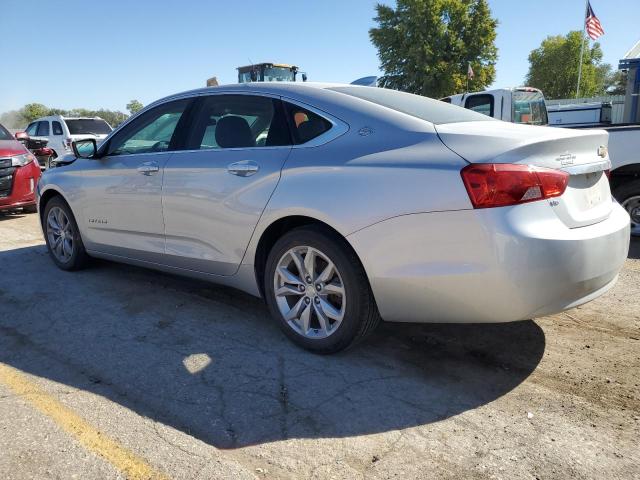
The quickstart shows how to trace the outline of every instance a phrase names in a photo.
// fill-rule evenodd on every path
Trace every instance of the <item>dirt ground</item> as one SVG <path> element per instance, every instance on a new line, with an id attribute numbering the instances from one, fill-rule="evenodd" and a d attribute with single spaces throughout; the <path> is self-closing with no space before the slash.
<path id="1" fill-rule="evenodd" d="M 383 325 L 370 340 L 348 352 L 325 358 L 294 348 L 278 330 L 261 301 L 234 290 L 104 261 L 78 273 L 61 272 L 48 258 L 35 215 L 0 215 L 0 479 L 135 478 L 434 479 L 596 479 L 640 478 L 640 240 L 635 239 L 618 284 L 601 299 L 565 313 L 529 321 L 496 325 Z"/>

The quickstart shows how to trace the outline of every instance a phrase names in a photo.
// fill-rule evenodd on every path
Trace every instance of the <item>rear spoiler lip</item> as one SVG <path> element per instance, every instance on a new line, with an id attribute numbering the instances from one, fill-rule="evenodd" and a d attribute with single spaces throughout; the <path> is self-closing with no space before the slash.
<path id="1" fill-rule="evenodd" d="M 559 169 L 565 171 L 571 175 L 578 175 L 582 174 L 593 173 L 611 169 L 612 167 L 611 161 L 607 157 L 607 159 L 599 161 L 592 163 L 578 165 L 566 166 Z"/>

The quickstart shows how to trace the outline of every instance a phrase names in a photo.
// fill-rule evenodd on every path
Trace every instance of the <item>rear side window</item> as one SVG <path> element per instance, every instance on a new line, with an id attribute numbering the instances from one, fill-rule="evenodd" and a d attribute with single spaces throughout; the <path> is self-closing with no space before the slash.
<path id="1" fill-rule="evenodd" d="M 50 132 L 49 122 L 47 121 L 39 121 L 38 124 L 36 136 L 49 136 Z"/>
<path id="2" fill-rule="evenodd" d="M 116 134 L 109 143 L 107 156 L 148 153 L 160 153 L 174 149 L 174 137 L 176 137 L 178 125 L 190 102 L 189 98 L 163 104 L 144 113 Z"/>
<path id="3" fill-rule="evenodd" d="M 60 122 L 56 121 L 52 121 L 52 125 L 53 135 L 63 135 L 63 131 Z"/>
<path id="4" fill-rule="evenodd" d="M 479 95 L 475 95 L 468 97 L 465 101 L 465 108 L 488 116 L 493 118 L 494 110 L 494 99 L 492 95 L 484 94 Z"/>
<path id="5" fill-rule="evenodd" d="M 304 108 L 284 101 L 285 108 L 287 115 L 287 120 L 291 129 L 294 143 L 296 145 L 304 144 L 328 131 L 332 128 L 332 123 L 319 115 Z"/>
<path id="6" fill-rule="evenodd" d="M 12 140 L 14 139 L 13 135 L 11 135 L 9 131 L 7 131 L 1 124 L 0 127 L 0 140 Z"/>
<path id="7" fill-rule="evenodd" d="M 273 98 L 254 95 L 211 95 L 198 100 L 196 118 L 187 142 L 186 148 L 190 150 L 267 147 L 289 145 L 291 142 L 281 101 Z"/>
<path id="8" fill-rule="evenodd" d="M 90 119 L 66 119 L 65 122 L 71 135 L 82 135 L 86 134 L 101 135 L 109 134 L 112 130 L 108 123 L 100 118 Z"/>

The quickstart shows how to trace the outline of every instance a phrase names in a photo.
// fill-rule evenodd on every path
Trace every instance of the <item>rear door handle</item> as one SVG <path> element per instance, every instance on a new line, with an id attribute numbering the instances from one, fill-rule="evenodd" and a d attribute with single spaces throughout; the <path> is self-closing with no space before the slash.
<path id="1" fill-rule="evenodd" d="M 159 171 L 159 166 L 157 163 L 153 162 L 146 162 L 137 167 L 137 171 L 143 174 L 148 176 Z"/>
<path id="2" fill-rule="evenodd" d="M 245 161 L 240 161 L 229 164 L 227 168 L 228 173 L 239 176 L 246 177 L 250 176 L 258 172 L 259 166 L 256 162 L 248 160 L 243 160 Z"/>

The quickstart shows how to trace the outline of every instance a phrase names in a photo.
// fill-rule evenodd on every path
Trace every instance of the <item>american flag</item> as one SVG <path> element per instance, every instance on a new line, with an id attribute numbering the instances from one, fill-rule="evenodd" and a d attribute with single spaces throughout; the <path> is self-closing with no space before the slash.
<path id="1" fill-rule="evenodd" d="M 585 26 L 587 34 L 594 41 L 605 33 L 599 20 L 596 16 L 589 2 L 588 2 L 585 22 Z"/>

